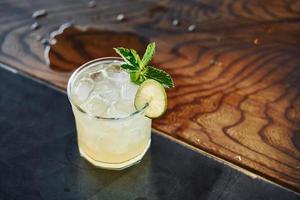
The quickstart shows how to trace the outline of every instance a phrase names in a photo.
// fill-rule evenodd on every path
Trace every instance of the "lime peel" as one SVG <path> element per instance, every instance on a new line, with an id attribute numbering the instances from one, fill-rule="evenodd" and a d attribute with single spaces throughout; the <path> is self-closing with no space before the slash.
<path id="1" fill-rule="evenodd" d="M 135 97 L 134 104 L 136 109 L 138 110 L 142 108 L 147 104 L 149 104 L 148 105 L 145 111 L 145 115 L 150 118 L 157 118 L 163 115 L 165 112 L 167 108 L 167 96 L 166 92 L 164 88 L 158 81 L 152 79 L 148 79 L 142 83 L 138 89 Z"/>

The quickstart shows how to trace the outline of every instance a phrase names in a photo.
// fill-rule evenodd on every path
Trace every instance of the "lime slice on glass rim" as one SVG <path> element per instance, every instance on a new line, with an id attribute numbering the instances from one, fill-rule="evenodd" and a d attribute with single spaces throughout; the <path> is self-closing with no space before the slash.
<path id="1" fill-rule="evenodd" d="M 152 79 L 148 79 L 141 84 L 137 91 L 134 102 L 135 108 L 138 110 L 142 109 L 147 103 L 148 105 L 145 111 L 145 115 L 150 118 L 156 118 L 162 116 L 165 112 L 167 108 L 167 96 L 164 87 L 158 82 Z"/>

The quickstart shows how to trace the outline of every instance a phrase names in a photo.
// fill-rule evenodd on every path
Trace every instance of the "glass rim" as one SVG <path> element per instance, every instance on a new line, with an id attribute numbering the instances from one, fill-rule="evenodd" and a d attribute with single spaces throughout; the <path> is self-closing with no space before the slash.
<path id="1" fill-rule="evenodd" d="M 73 106 L 80 112 L 92 118 L 102 120 L 110 120 L 108 121 L 117 120 L 121 120 L 128 119 L 136 115 L 145 111 L 149 104 L 147 103 L 140 109 L 135 111 L 131 113 L 127 116 L 121 117 L 103 117 L 95 115 L 88 113 L 85 111 L 78 105 L 74 102 L 73 101 L 71 97 L 72 85 L 72 83 L 76 80 L 77 76 L 81 71 L 82 70 L 88 67 L 92 64 L 104 61 L 123 61 L 123 59 L 119 57 L 102 57 L 90 61 L 83 64 L 74 71 L 71 75 L 68 81 L 67 88 L 67 95 L 70 102 L 72 106 Z"/>

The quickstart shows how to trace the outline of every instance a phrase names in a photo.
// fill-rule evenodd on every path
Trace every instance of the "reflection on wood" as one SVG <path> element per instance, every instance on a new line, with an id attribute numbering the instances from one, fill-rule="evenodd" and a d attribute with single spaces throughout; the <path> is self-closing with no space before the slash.
<path id="1" fill-rule="evenodd" d="M 136 50 L 141 54 L 145 48 L 148 43 L 146 39 L 138 36 L 134 34 L 128 32 L 100 31 L 102 30 L 92 29 L 82 30 L 82 29 L 70 26 L 56 33 L 57 35 L 49 40 L 55 40 L 54 44 L 49 46 L 47 49 L 50 52 L 46 52 L 45 59 L 48 60 L 50 67 L 55 70 L 64 71 L 71 71 L 83 64 L 91 60 L 102 57 L 118 56 L 115 52 L 113 48 L 116 47 L 125 47 L 132 48 Z"/>
<path id="2" fill-rule="evenodd" d="M 92 27 L 103 30 L 138 33 L 138 35 L 151 41 L 157 41 L 158 50 L 154 62 L 172 74 L 175 80 L 176 88 L 169 91 L 169 108 L 165 116 L 154 121 L 154 128 L 197 147 L 296 190 L 300 191 L 300 56 L 300 1 L 234 0 L 179 1 L 158 1 L 136 2 L 117 0 L 112 4 L 107 0 L 100 1 L 94 9 L 86 8 L 84 3 L 77 1 L 61 3 L 57 0 L 40 3 L 6 0 L 0 2 L 0 44 L 0 61 L 16 68 L 48 81 L 64 89 L 70 72 L 62 72 L 48 67 L 43 56 L 44 47 L 38 40 L 40 36 L 44 38 L 66 20 L 85 27 Z M 42 27 L 35 31 L 30 30 L 32 11 L 43 8 L 48 8 L 48 16 L 38 20 Z M 78 56 L 85 58 L 91 55 L 92 49 L 86 44 L 87 50 L 73 46 L 69 51 L 76 51 Z M 62 59 L 57 60 L 57 65 L 66 66 L 66 71 L 72 68 L 64 58 L 67 54 L 61 54 Z M 125 15 L 126 21 L 117 21 L 116 16 L 121 13 Z M 188 26 L 195 24 L 194 31 L 188 31 Z M 172 24 L 173 19 L 180 23 L 176 26 Z"/>

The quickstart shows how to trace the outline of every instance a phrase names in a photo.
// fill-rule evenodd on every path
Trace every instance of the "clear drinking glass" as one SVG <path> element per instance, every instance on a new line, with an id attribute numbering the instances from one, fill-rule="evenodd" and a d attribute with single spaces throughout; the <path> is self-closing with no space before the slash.
<path id="1" fill-rule="evenodd" d="M 130 84 L 126 82 L 121 83 L 118 79 L 119 73 L 118 68 L 106 69 L 110 66 L 120 66 L 123 62 L 120 58 L 108 57 L 93 60 L 79 67 L 71 76 L 69 80 L 67 89 L 69 101 L 71 103 L 76 125 L 77 133 L 78 145 L 81 156 L 83 157 L 91 163 L 98 167 L 109 169 L 124 169 L 140 161 L 145 154 L 149 147 L 151 142 L 151 119 L 145 117 L 144 112 L 147 106 L 139 110 L 134 110 L 126 113 L 126 109 L 131 106 L 123 106 L 122 115 L 110 116 L 108 117 L 104 115 L 109 111 L 104 112 L 103 116 L 91 112 L 87 112 L 81 105 L 88 104 L 84 101 L 90 101 L 87 96 L 87 100 L 83 100 L 79 103 L 74 96 L 75 90 L 80 81 L 87 81 L 82 77 L 87 77 L 88 74 L 94 73 L 100 70 L 110 70 L 111 76 L 113 77 L 117 77 L 117 79 L 109 80 L 109 82 L 105 82 L 108 77 L 102 77 L 101 83 L 98 88 L 98 92 L 102 93 L 104 89 L 109 91 L 110 87 L 121 87 L 123 92 L 124 85 Z M 117 102 L 124 103 L 121 97 L 117 95 L 116 97 L 112 96 L 111 102 L 107 103 Z M 91 105 L 98 109 L 106 109 L 108 108 L 96 103 Z M 125 102 L 130 103 L 128 104 L 133 106 L 134 98 L 128 98 Z M 92 90 L 91 94 L 98 95 L 96 90 Z M 131 95 L 125 93 L 122 95 L 126 98 Z M 97 85 L 92 87 L 96 88 Z"/>

